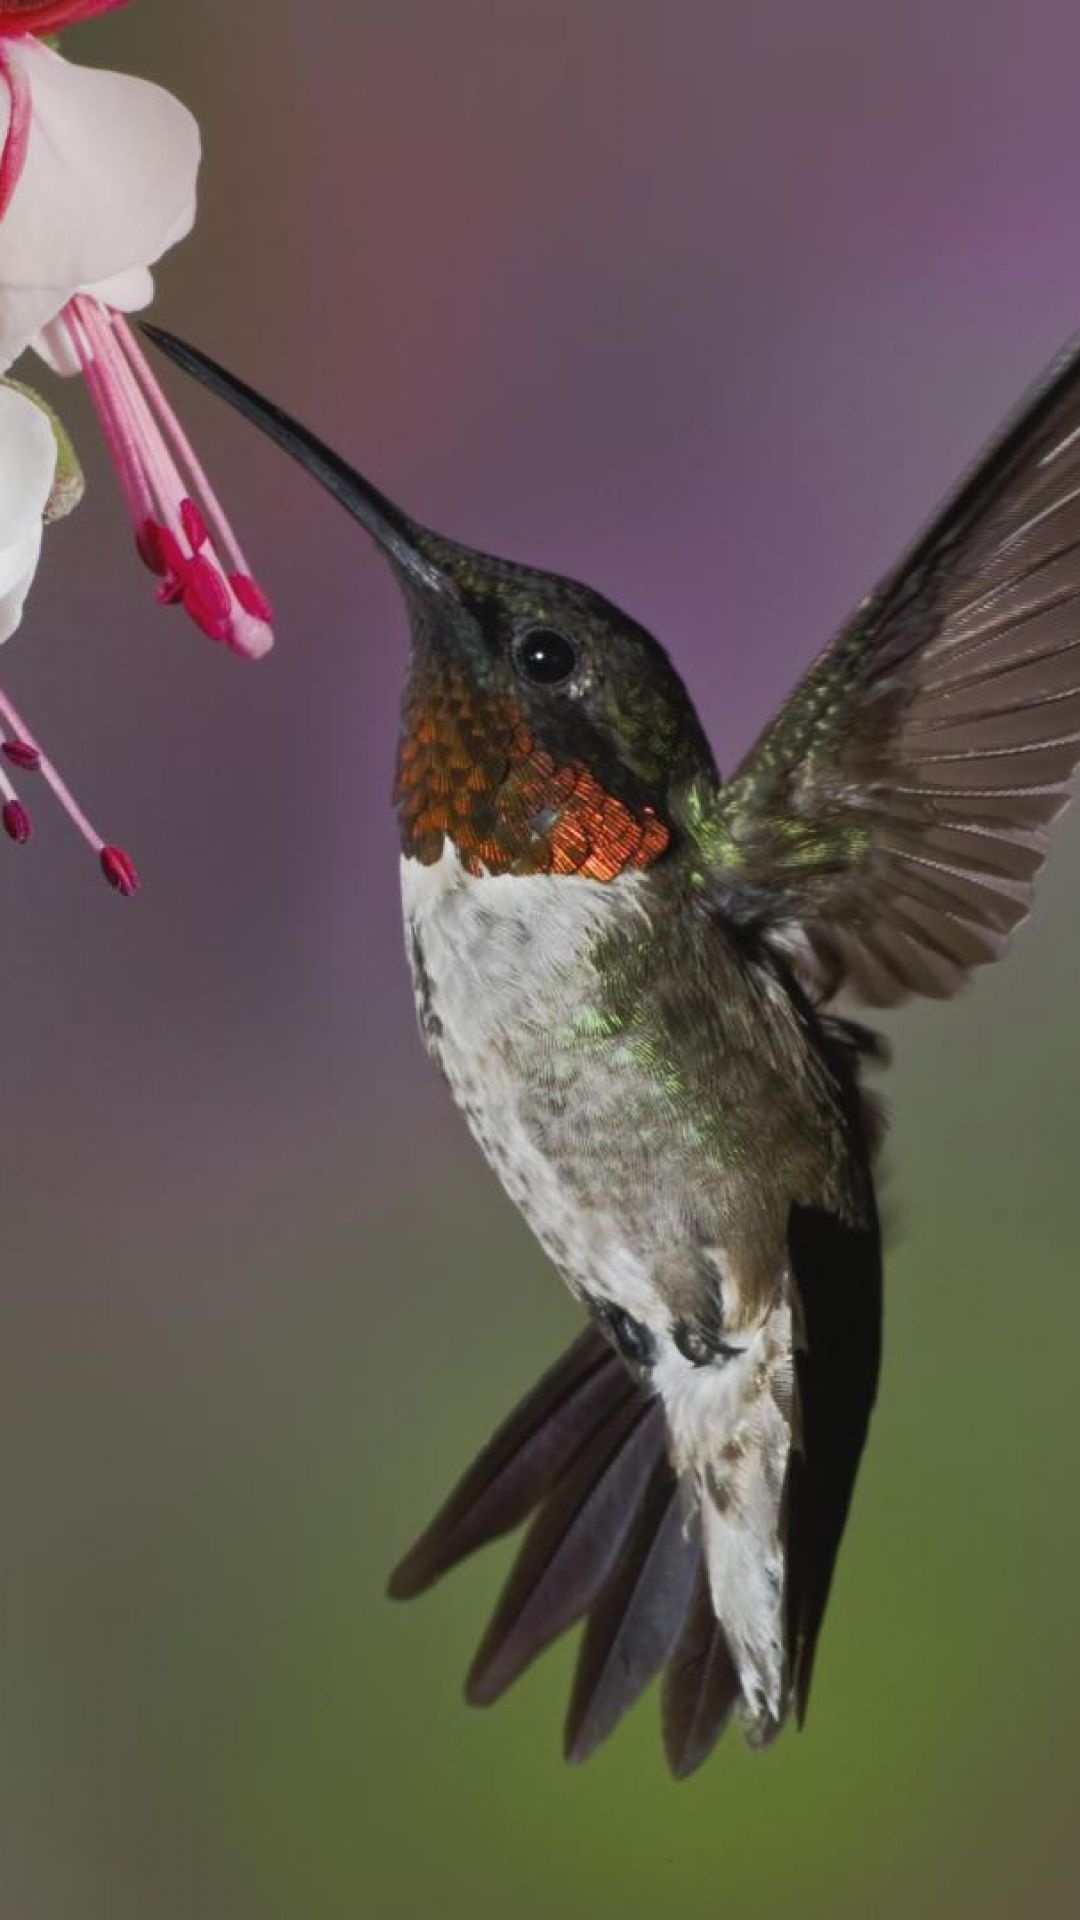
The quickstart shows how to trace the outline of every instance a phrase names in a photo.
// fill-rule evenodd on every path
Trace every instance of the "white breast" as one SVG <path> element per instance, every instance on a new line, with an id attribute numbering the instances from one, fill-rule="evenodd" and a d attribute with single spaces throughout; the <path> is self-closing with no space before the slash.
<path id="1" fill-rule="evenodd" d="M 557 1076 L 573 1106 L 572 1056 L 565 1039 L 596 981 L 591 952 L 598 937 L 615 923 L 646 917 L 640 873 L 605 883 L 565 876 L 469 875 L 449 841 L 440 861 L 427 867 L 408 857 L 402 861 L 402 886 L 408 951 L 421 1029 L 479 1143 L 545 1249 L 573 1288 L 596 1291 L 650 1322 L 657 1309 L 651 1277 L 621 1240 L 616 1222 L 568 1191 L 565 1167 L 532 1121 L 538 1090 Z"/>
<path id="2" fill-rule="evenodd" d="M 598 935 L 615 920 L 644 912 L 640 872 L 606 883 L 573 876 L 507 874 L 475 876 L 467 872 L 449 839 L 439 861 L 427 866 L 408 856 L 402 860 L 402 893 L 411 964 L 419 947 L 449 1045 L 458 1040 L 470 1049 L 517 1021 L 534 1017 L 537 1002 L 567 999 L 571 981 Z"/>

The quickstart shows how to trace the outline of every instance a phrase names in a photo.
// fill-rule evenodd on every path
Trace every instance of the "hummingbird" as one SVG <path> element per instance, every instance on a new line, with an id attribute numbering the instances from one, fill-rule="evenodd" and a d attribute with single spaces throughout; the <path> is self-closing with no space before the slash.
<path id="1" fill-rule="evenodd" d="M 842 999 L 881 1009 L 913 995 L 947 999 L 1004 950 L 1031 907 L 1033 883 L 1080 752 L 1080 348 L 1056 363 L 899 562 L 822 652 L 732 776 L 723 780 L 690 697 L 662 646 L 634 618 L 582 583 L 468 548 L 416 523 L 308 430 L 205 355 L 157 328 L 145 328 L 165 353 L 289 452 L 354 516 L 392 565 L 411 632 L 395 784 L 406 942 L 421 1031 L 479 1145 L 583 1311 L 583 1330 L 497 1431 L 391 1578 L 391 1594 L 413 1597 L 486 1542 L 529 1524 L 466 1681 L 469 1700 L 490 1703 L 558 1636 L 583 1621 L 564 1741 L 569 1759 L 590 1755 L 651 1681 L 661 1675 L 663 1744 L 674 1775 L 693 1772 L 731 1719 L 756 1748 L 805 1715 L 814 1656 L 878 1384 L 882 1309 L 881 1236 L 873 1182 L 883 1114 L 865 1076 L 886 1050 Z"/>

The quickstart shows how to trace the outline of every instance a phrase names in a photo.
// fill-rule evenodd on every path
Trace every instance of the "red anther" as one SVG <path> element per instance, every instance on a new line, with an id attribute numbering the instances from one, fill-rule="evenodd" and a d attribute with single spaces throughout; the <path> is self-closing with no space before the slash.
<path id="1" fill-rule="evenodd" d="M 231 606 L 229 592 L 224 578 L 212 563 L 202 555 L 196 555 L 186 566 L 182 575 L 184 609 L 200 629 L 214 640 L 223 641 L 228 639 L 231 627 Z"/>
<path id="2" fill-rule="evenodd" d="M 193 553 L 198 553 L 209 539 L 209 533 L 203 516 L 195 501 L 188 497 L 181 502 L 180 510 L 181 522 L 185 534 Z"/>
<path id="3" fill-rule="evenodd" d="M 162 563 L 160 570 L 165 577 L 175 576 L 182 578 L 191 563 L 171 529 L 166 526 L 157 526 L 157 532 L 159 552 Z"/>
<path id="4" fill-rule="evenodd" d="M 139 556 L 150 571 L 160 576 L 165 576 L 169 570 L 162 553 L 161 538 L 165 529 L 148 517 L 136 531 L 136 546 Z"/>
<path id="5" fill-rule="evenodd" d="M 3 742 L 0 749 L 8 760 L 22 771 L 29 772 L 36 772 L 40 770 L 42 762 L 40 751 L 28 741 L 18 738 L 14 738 Z"/>
<path id="6" fill-rule="evenodd" d="M 100 863 L 102 871 L 109 884 L 125 898 L 129 898 L 138 892 L 140 885 L 138 873 L 129 855 L 120 848 L 113 846 L 104 846 L 100 854 Z"/>
<path id="7" fill-rule="evenodd" d="M 267 596 L 258 583 L 250 576 L 241 572 L 233 572 L 228 575 L 229 582 L 241 607 L 250 615 L 269 624 L 273 621 L 274 615 L 273 608 Z"/>
<path id="8" fill-rule="evenodd" d="M 10 839 L 17 844 L 24 844 L 31 838 L 32 826 L 30 815 L 19 800 L 11 799 L 4 804 L 0 817 L 5 831 Z"/>
<path id="9" fill-rule="evenodd" d="M 186 589 L 183 595 L 184 610 L 196 626 L 211 640 L 218 643 L 226 643 L 230 637 L 231 623 L 227 617 L 223 617 L 199 598 L 197 593 L 189 593 Z"/>
<path id="10" fill-rule="evenodd" d="M 198 554 L 187 566 L 184 585 L 187 591 L 194 592 L 207 607 L 223 617 L 227 617 L 231 611 L 228 587 L 220 569 L 204 556 Z"/>

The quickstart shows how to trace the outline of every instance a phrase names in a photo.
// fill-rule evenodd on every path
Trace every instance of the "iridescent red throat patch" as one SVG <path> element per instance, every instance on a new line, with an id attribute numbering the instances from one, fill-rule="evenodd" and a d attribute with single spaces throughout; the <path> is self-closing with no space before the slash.
<path id="1" fill-rule="evenodd" d="M 667 849 L 670 832 L 650 806 L 632 809 L 611 794 L 580 764 L 560 765 L 536 740 L 520 708 L 510 697 L 480 695 L 468 681 L 426 675 L 415 678 L 406 695 L 395 791 L 405 853 L 429 866 L 439 859 L 449 838 L 469 873 L 572 874 L 608 882 L 628 869 L 646 869 Z"/>

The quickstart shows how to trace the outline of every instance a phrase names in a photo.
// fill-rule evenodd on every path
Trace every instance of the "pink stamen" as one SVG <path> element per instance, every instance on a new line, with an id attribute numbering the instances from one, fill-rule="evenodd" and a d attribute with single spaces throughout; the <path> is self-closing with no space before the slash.
<path id="1" fill-rule="evenodd" d="M 117 470 L 128 511 L 139 537 L 154 525 L 154 501 L 143 474 L 130 424 L 110 403 L 109 393 L 92 345 L 81 323 L 82 317 L 77 302 L 71 302 L 61 317 L 77 357 L 102 427 L 110 455 Z"/>
<path id="2" fill-rule="evenodd" d="M 205 634 L 247 658 L 258 659 L 273 645 L 272 610 L 177 419 L 158 386 L 126 323 L 90 295 L 75 295 L 59 318 L 84 376 L 117 472 L 140 556 L 157 581 L 156 598 L 162 605 L 179 605 Z M 24 773 L 39 773 L 76 829 L 95 854 L 106 881 L 125 898 L 139 891 L 139 878 L 131 857 L 121 848 L 104 841 L 6 695 L 0 689 L 0 825 L 11 840 L 22 844 L 32 835 L 30 816 L 3 769 L 4 762 Z M 7 82 L 13 100 L 9 136 L 0 159 L 0 195 L 8 170 L 19 164 L 20 112 L 19 77 L 5 60 L 0 10 L 0 78 Z"/>
<path id="3" fill-rule="evenodd" d="M 75 296 L 62 318 L 84 374 L 119 476 L 140 556 L 161 583 L 156 596 L 162 605 L 180 604 L 194 623 L 210 638 L 253 660 L 262 657 L 272 645 L 272 612 L 268 598 L 253 577 L 239 543 L 176 416 L 153 375 L 127 323 L 88 295 Z"/>
<path id="4" fill-rule="evenodd" d="M 141 551 L 156 536 L 160 549 L 167 535 L 174 543 L 172 555 L 160 554 L 168 568 L 174 558 L 185 564 L 181 544 L 183 527 L 177 499 L 180 483 L 149 410 L 116 343 L 106 310 L 95 301 L 80 299 L 72 303 L 85 336 L 88 356 L 82 364 L 108 435 L 108 422 L 114 426 L 109 448 L 117 460 L 129 510 L 136 525 L 136 539 Z"/>
<path id="5" fill-rule="evenodd" d="M 106 879 L 128 898 L 138 889 L 138 877 L 130 857 L 117 848 L 106 844 L 75 799 L 53 763 L 44 753 L 7 695 L 0 688 L 0 718 L 11 731 L 11 737 L 1 741 L 4 758 L 28 772 L 39 772 L 78 832 L 98 857 Z M 31 837 L 32 827 L 30 817 L 4 772 L 0 767 L 0 792 L 6 797 L 0 813 L 0 822 L 9 838 L 22 845 Z"/>
<path id="6" fill-rule="evenodd" d="M 9 93 L 10 107 L 8 127 L 0 159 L 0 220 L 4 218 L 22 176 L 28 152 L 32 118 L 32 103 L 29 83 L 18 61 L 13 61 L 0 40 L 0 73 Z"/>
<path id="7" fill-rule="evenodd" d="M 235 570 L 249 575 L 250 569 L 229 521 L 201 463 L 180 421 L 155 377 L 130 327 L 124 318 L 118 315 L 115 320 L 116 331 L 135 376 L 162 423 L 179 461 L 191 476 L 194 492 L 200 496 L 210 515 L 219 544 L 223 546 Z"/>

